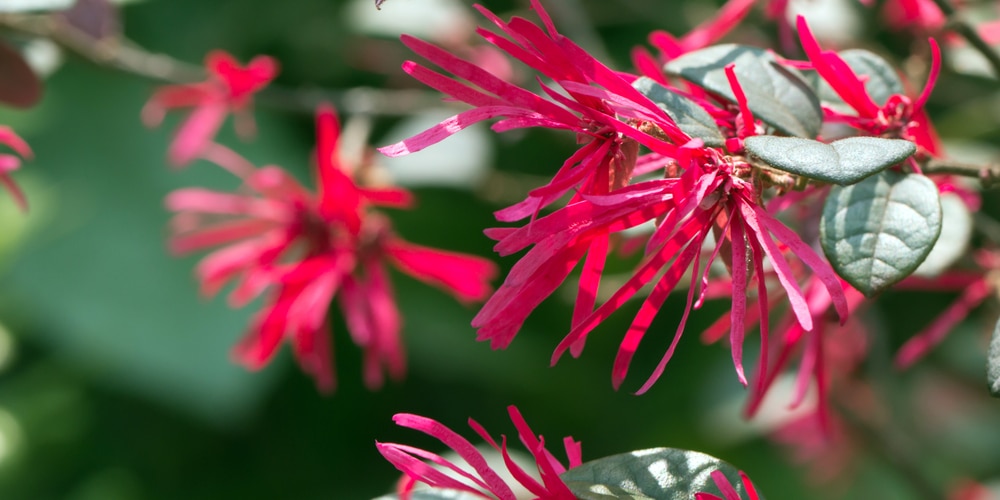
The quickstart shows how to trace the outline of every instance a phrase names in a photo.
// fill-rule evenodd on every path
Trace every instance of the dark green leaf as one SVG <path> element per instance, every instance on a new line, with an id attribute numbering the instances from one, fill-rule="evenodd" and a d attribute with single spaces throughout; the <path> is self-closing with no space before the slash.
<path id="1" fill-rule="evenodd" d="M 767 136 L 751 136 L 746 139 L 745 147 L 750 154 L 775 168 L 791 173 L 840 185 L 850 185 L 901 161 L 915 153 L 916 148 L 913 143 L 905 140 L 870 137 L 854 137 L 843 139 L 827 144 L 815 140 L 791 137 Z"/>
<path id="2" fill-rule="evenodd" d="M 721 470 L 741 494 L 745 492 L 736 468 L 716 458 L 699 452 L 670 448 L 654 448 L 616 455 L 588 462 L 567 471 L 561 477 L 577 497 L 583 500 L 691 500 L 697 492 L 707 492 L 722 496 L 710 475 L 714 470 Z"/>
<path id="3" fill-rule="evenodd" d="M 826 201 L 820 226 L 821 244 L 829 260 L 840 276 L 867 296 L 872 296 L 910 275 L 928 255 L 940 233 L 942 217 L 937 188 L 934 183 L 922 175 L 884 171 L 849 187 L 833 187 Z"/>
<path id="4" fill-rule="evenodd" d="M 715 120 L 711 115 L 695 102 L 661 85 L 648 77 L 641 77 L 634 82 L 633 86 L 649 98 L 668 114 L 677 124 L 682 131 L 694 138 L 701 138 L 707 146 L 722 147 L 725 143 L 725 138 L 717 126 Z"/>
<path id="5" fill-rule="evenodd" d="M 987 363 L 987 381 L 989 386 L 990 394 L 995 397 L 1000 397 L 1000 320 L 996 325 L 989 345 Z"/>
<path id="6" fill-rule="evenodd" d="M 798 70 L 781 66 L 770 52 L 754 47 L 730 44 L 711 47 L 686 54 L 668 63 L 665 68 L 668 73 L 677 75 L 727 99 L 732 102 L 737 102 L 724 70 L 725 66 L 735 63 L 734 72 L 747 98 L 748 105 L 754 116 L 784 133 L 799 137 L 813 138 L 817 136 L 822 122 L 822 113 L 818 98 Z"/>

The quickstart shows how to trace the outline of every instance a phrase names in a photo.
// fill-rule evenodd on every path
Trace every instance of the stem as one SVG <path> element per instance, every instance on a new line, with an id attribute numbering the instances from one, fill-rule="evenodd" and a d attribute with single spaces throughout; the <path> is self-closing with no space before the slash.
<path id="1" fill-rule="evenodd" d="M 102 67 L 109 67 L 125 73 L 161 82 L 182 84 L 204 81 L 207 76 L 203 68 L 176 59 L 164 54 L 152 53 L 120 37 L 97 39 L 49 15 L 0 14 L 0 30 L 29 36 L 49 39 L 64 49 Z M 399 116 L 412 114 L 414 110 L 440 105 L 440 98 L 432 92 L 423 90 L 382 90 L 362 87 L 343 90 L 312 88 L 295 89 L 271 85 L 260 94 L 257 100 L 267 107 L 312 114 L 320 103 L 331 102 L 343 112 L 351 114 L 358 113 L 387 116 Z"/>
<path id="2" fill-rule="evenodd" d="M 934 4 L 940 9 L 947 19 L 946 27 L 962 35 L 968 42 L 971 45 L 985 57 L 992 67 L 995 76 L 1000 77 L 1000 55 L 981 38 L 974 28 L 966 22 L 959 19 L 959 13 L 951 3 L 947 0 L 933 0 Z"/>
<path id="3" fill-rule="evenodd" d="M 978 178 L 985 189 L 997 186 L 1000 182 L 1000 164 L 996 163 L 979 164 L 957 161 L 931 158 L 922 166 L 923 174 L 947 174 Z"/>
<path id="4" fill-rule="evenodd" d="M 156 80 L 180 83 L 188 83 L 202 80 L 206 77 L 204 70 L 197 66 L 182 62 L 165 55 L 150 53 L 121 38 L 96 39 L 77 29 L 50 16 L 40 15 L 5 14 L 0 16 L 0 28 L 16 33 L 49 39 L 66 50 L 83 57 L 99 65 L 111 67 L 129 73 Z"/>

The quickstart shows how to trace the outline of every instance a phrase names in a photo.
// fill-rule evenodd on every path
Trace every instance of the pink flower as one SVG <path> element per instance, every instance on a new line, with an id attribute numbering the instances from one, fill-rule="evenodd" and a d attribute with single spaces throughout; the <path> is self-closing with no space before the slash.
<path id="1" fill-rule="evenodd" d="M 532 0 L 532 6 L 541 18 L 544 28 L 517 16 L 506 23 L 484 8 L 476 8 L 497 26 L 506 37 L 480 28 L 477 32 L 486 40 L 562 87 L 561 93 L 542 82 L 544 97 L 512 84 L 431 44 L 404 35 L 401 40 L 415 52 L 455 76 L 448 77 L 411 61 L 404 63 L 403 70 L 427 85 L 473 107 L 416 136 L 380 149 L 387 156 L 397 156 L 419 151 L 476 122 L 499 117 L 493 128 L 497 132 L 526 127 L 542 127 L 573 131 L 582 147 L 564 162 L 548 184 L 532 190 L 525 200 L 496 213 L 497 220 L 510 222 L 536 216 L 540 210 L 572 192 L 574 202 L 585 196 L 605 194 L 628 184 L 634 172 L 640 144 L 652 151 L 650 166 L 658 159 L 673 156 L 678 145 L 690 140 L 665 112 L 630 84 L 634 77 L 613 71 L 558 32 L 538 0 Z M 609 244 L 606 232 L 583 241 L 568 242 L 567 259 L 560 270 L 552 269 L 550 275 L 533 275 L 529 287 L 518 288 L 518 306 L 498 312 L 515 330 L 531 310 L 554 290 L 583 256 L 587 254 L 574 313 L 574 324 L 592 311 Z M 489 321 L 481 312 L 478 320 Z M 494 341 L 495 347 L 506 342 Z"/>
<path id="2" fill-rule="evenodd" d="M 883 7 L 883 15 L 887 24 L 891 29 L 899 31 L 910 31 L 925 34 L 938 32 L 944 27 L 947 21 L 946 17 L 932 0 L 888 0 Z"/>
<path id="3" fill-rule="evenodd" d="M 517 500 L 514 491 L 488 464 L 484 456 L 467 440 L 437 421 L 411 414 L 396 414 L 393 419 L 398 425 L 417 430 L 436 438 L 453 450 L 464 460 L 467 467 L 460 466 L 434 453 L 401 444 L 376 442 L 376 447 L 383 456 L 406 475 L 398 489 L 403 499 L 408 498 L 416 483 L 421 482 L 436 488 L 462 491 L 488 499 Z M 564 466 L 545 447 L 544 437 L 534 434 L 515 406 L 508 406 L 508 412 L 518 432 L 520 441 L 534 457 L 538 475 L 533 475 L 514 462 L 508 453 L 506 436 L 502 435 L 499 445 L 476 420 L 469 419 L 469 424 L 479 436 L 502 455 L 507 469 L 516 481 L 539 500 L 572 500 L 576 498 L 559 476 L 567 470 L 582 464 L 581 445 L 570 437 L 564 438 L 563 442 L 568 459 L 568 466 Z"/>
<path id="4" fill-rule="evenodd" d="M 724 498 L 721 498 L 716 495 L 708 493 L 695 493 L 695 500 L 741 500 L 741 497 L 725 475 L 720 470 L 716 470 L 711 473 L 712 478 L 716 485 L 723 494 Z M 758 500 L 759 496 L 754 486 L 746 474 L 740 471 L 739 475 L 742 483 L 748 494 L 748 500 Z"/>
<path id="5" fill-rule="evenodd" d="M 0 181 L 13 197 L 18 206 L 23 210 L 27 210 L 27 201 L 21 189 L 14 181 L 9 174 L 21 166 L 21 158 L 30 159 L 34 156 L 27 143 L 16 134 L 11 128 L 4 126 L 0 126 L 0 143 L 14 151 L 18 155 L 10 154 L 0 154 Z"/>
<path id="6" fill-rule="evenodd" d="M 205 65 L 210 78 L 202 83 L 167 86 L 157 90 L 142 110 L 142 119 L 147 126 L 154 127 L 161 123 L 167 110 L 174 108 L 195 108 L 177 131 L 168 152 L 168 159 L 176 166 L 184 166 L 199 157 L 211 143 L 229 112 L 235 113 L 237 131 L 244 135 L 253 135 L 255 124 L 249 110 L 252 105 L 252 95 L 265 87 L 274 79 L 278 71 L 278 63 L 268 56 L 256 56 L 246 67 L 242 66 L 230 55 L 221 51 L 213 51 L 206 56 Z"/>
<path id="7" fill-rule="evenodd" d="M 364 381 L 370 389 L 383 384 L 383 368 L 396 380 L 405 373 L 405 357 L 400 339 L 401 324 L 385 266 L 387 262 L 417 279 L 442 288 L 463 301 L 480 301 L 490 293 L 488 281 L 495 273 L 494 264 L 482 258 L 437 250 L 406 242 L 394 233 L 388 219 L 371 208 L 378 206 L 406 207 L 412 202 L 409 192 L 396 188 L 367 188 L 358 186 L 337 156 L 338 124 L 332 108 L 322 107 L 317 114 L 318 144 L 316 167 L 318 193 L 309 191 L 279 167 L 256 168 L 228 150 L 214 144 L 204 154 L 244 179 L 244 191 L 234 194 L 195 188 L 177 190 L 167 198 L 167 207 L 176 212 L 171 248 L 178 253 L 221 246 L 203 259 L 196 270 L 204 294 L 215 295 L 226 283 L 235 283 L 229 298 L 232 306 L 242 306 L 266 290 L 268 294 L 263 310 L 257 315 L 247 336 L 235 350 L 236 360 L 255 370 L 267 364 L 283 340 L 290 340 L 302 369 L 312 375 L 321 389 L 332 390 L 334 379 L 328 335 L 327 309 L 336 297 L 352 338 L 364 351 Z"/>
<path id="8" fill-rule="evenodd" d="M 639 72 L 663 84 L 667 83 L 662 71 L 663 64 L 684 54 L 710 46 L 724 37 L 737 26 L 747 15 L 756 0 L 730 0 L 719 9 L 716 15 L 697 26 L 679 39 L 665 31 L 659 30 L 653 31 L 648 38 L 650 44 L 659 51 L 657 58 L 644 48 L 635 48 L 632 52 L 632 60 Z"/>
<path id="9" fill-rule="evenodd" d="M 924 109 L 924 105 L 929 97 L 940 71 L 941 59 L 938 44 L 932 37 L 928 39 L 931 48 L 932 58 L 928 80 L 919 96 L 915 99 L 899 94 L 891 95 L 884 104 L 877 104 L 867 92 L 864 79 L 858 76 L 835 51 L 823 51 L 810 31 L 804 18 L 800 16 L 797 23 L 802 45 L 811 65 L 847 105 L 854 109 L 858 115 L 845 115 L 830 109 L 825 109 L 827 119 L 841 121 L 875 136 L 895 137 L 913 141 L 925 153 L 936 157 L 942 153 L 939 140 Z"/>

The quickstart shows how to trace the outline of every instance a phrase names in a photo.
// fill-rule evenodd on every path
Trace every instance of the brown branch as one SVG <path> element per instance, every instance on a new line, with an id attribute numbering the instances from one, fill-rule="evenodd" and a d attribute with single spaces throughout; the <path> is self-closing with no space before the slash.
<path id="1" fill-rule="evenodd" d="M 928 174 L 949 174 L 975 178 L 979 179 L 984 188 L 991 188 L 1000 185 L 1000 164 L 995 163 L 979 164 L 941 159 L 931 159 L 921 166 L 923 173 Z"/>
<path id="2" fill-rule="evenodd" d="M 108 67 L 129 74 L 165 83 L 191 83 L 205 80 L 207 76 L 202 67 L 178 60 L 167 55 L 149 52 L 121 37 L 97 39 L 51 15 L 0 14 L 0 30 L 21 35 L 49 39 L 65 50 L 103 67 Z M 406 115 L 416 111 L 441 104 L 438 94 L 423 90 L 382 90 L 362 87 L 343 90 L 312 88 L 296 89 L 271 85 L 260 94 L 258 102 L 267 107 L 312 114 L 320 103 L 331 102 L 344 113 L 352 114 L 359 113 L 375 115 Z"/>
<path id="3" fill-rule="evenodd" d="M 52 16 L 44 15 L 0 14 L 0 29 L 19 34 L 48 39 L 65 49 L 97 64 L 155 80 L 177 83 L 187 83 L 203 80 L 206 74 L 201 67 L 182 62 L 166 55 L 150 53 L 121 38 L 115 37 L 104 39 L 97 39 L 67 24 Z"/>
<path id="4" fill-rule="evenodd" d="M 974 27 L 959 18 L 959 13 L 955 7 L 947 0 L 933 0 L 934 4 L 940 9 L 947 19 L 946 28 L 959 33 L 971 45 L 986 58 L 993 70 L 995 76 L 1000 78 L 1000 55 L 982 39 Z"/>

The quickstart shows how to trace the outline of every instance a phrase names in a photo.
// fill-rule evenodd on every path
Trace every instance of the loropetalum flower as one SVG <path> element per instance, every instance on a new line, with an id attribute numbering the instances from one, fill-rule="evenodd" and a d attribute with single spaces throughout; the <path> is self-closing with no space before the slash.
<path id="1" fill-rule="evenodd" d="M 176 132 L 168 152 L 168 160 L 176 166 L 184 166 L 196 159 L 212 144 L 217 133 L 228 114 L 234 113 L 237 132 L 244 136 L 255 134 L 255 124 L 250 110 L 253 95 L 268 85 L 277 75 L 279 63 L 269 56 L 257 56 L 245 66 L 240 65 L 230 54 L 220 51 L 213 51 L 206 56 L 205 65 L 208 76 L 208 81 L 192 84 L 171 85 L 158 89 L 142 109 L 142 121 L 149 127 L 159 126 L 167 111 L 174 108 L 194 108 Z"/>
<path id="2" fill-rule="evenodd" d="M 351 337 L 364 351 L 364 381 L 370 389 L 383 384 L 383 369 L 395 380 L 405 373 L 405 357 L 400 337 L 401 323 L 386 268 L 387 263 L 420 280 L 442 288 L 462 301 L 480 301 L 491 291 L 488 282 L 495 274 L 495 265 L 478 257 L 432 249 L 407 242 L 394 232 L 387 217 L 372 209 L 379 206 L 408 207 L 412 196 L 400 188 L 367 188 L 355 184 L 349 166 L 340 161 L 337 150 L 339 128 L 333 108 L 321 107 L 317 114 L 317 138 L 316 173 L 318 192 L 311 192 L 278 166 L 255 168 L 233 152 L 213 144 L 207 151 L 207 157 L 242 177 L 242 191 L 234 194 L 198 188 L 181 189 L 168 195 L 167 208 L 176 212 L 171 248 L 179 253 L 220 246 L 201 261 L 196 271 L 204 294 L 213 295 L 228 283 L 234 283 L 229 302 L 238 308 L 266 291 L 265 304 L 252 323 L 249 333 L 234 352 L 236 359 L 254 370 L 267 364 L 283 340 L 289 340 L 303 370 L 313 376 L 320 390 L 331 390 L 335 384 L 328 334 L 327 312 L 332 300 L 337 299 Z"/>
<path id="3" fill-rule="evenodd" d="M 655 58 L 646 48 L 638 47 L 632 50 L 632 61 L 639 72 L 664 84 L 668 83 L 662 73 L 662 66 L 669 61 L 689 52 L 704 48 L 722 39 L 744 19 L 754 4 L 756 0 L 730 0 L 721 7 L 714 16 L 697 26 L 679 39 L 664 30 L 653 31 L 648 38 L 650 44 L 658 50 L 659 54 Z"/>
<path id="4" fill-rule="evenodd" d="M 473 122 L 500 116 L 493 129 L 538 126 L 576 131 L 584 146 L 563 164 L 550 183 L 531 192 L 527 200 L 497 213 L 499 221 L 512 221 L 532 216 L 524 227 L 488 229 L 487 234 L 498 241 L 495 250 L 505 256 L 531 247 L 473 321 L 480 340 L 489 340 L 495 349 L 508 346 L 531 311 L 558 287 L 580 261 L 584 260 L 570 332 L 554 352 L 553 363 L 567 350 L 578 356 L 589 333 L 647 284 L 654 284 L 620 346 L 611 377 L 616 388 L 622 383 L 639 344 L 666 299 L 694 263 L 685 311 L 670 347 L 639 393 L 646 391 L 661 374 L 682 333 L 689 311 L 703 302 L 708 275 L 701 272 L 701 246 L 712 232 L 718 241 L 706 264 L 721 254 L 731 269 L 732 323 L 730 335 L 734 362 L 740 380 L 746 383 L 741 361 L 748 288 L 756 276 L 758 297 L 767 297 L 763 260 L 769 259 L 803 330 L 812 330 L 814 320 L 785 254 L 790 251 L 816 273 L 843 320 L 848 308 L 840 282 L 826 261 L 792 231 L 768 213 L 762 204 L 764 186 L 754 174 L 755 168 L 742 157 L 742 139 L 759 130 L 731 67 L 727 71 L 739 105 L 713 109 L 732 137 L 725 149 L 708 147 L 688 136 L 662 111 L 629 84 L 636 77 L 612 71 L 557 32 L 537 0 L 532 2 L 546 29 L 516 17 L 506 24 L 483 8 L 479 9 L 514 41 L 480 29 L 482 36 L 559 84 L 565 95 L 541 83 L 548 99 L 496 79 L 485 72 L 426 43 L 404 37 L 404 42 L 418 53 L 479 88 L 433 72 L 409 61 L 404 66 L 407 72 L 431 86 L 476 107 L 416 136 L 381 150 L 389 155 L 410 153 L 438 141 Z M 642 264 L 631 278 L 595 310 L 597 293 L 608 252 L 609 235 L 654 220 L 658 227 L 650 237 Z M 541 208 L 551 204 L 572 188 L 576 191 L 566 206 L 545 217 L 536 217 Z M 767 366 L 767 322 L 762 322 L 761 366 Z M 658 173 L 666 178 L 630 183 L 633 175 Z M 766 299 L 758 301 L 762 318 L 771 311 Z M 639 144 L 651 152 L 639 156 Z"/>
<path id="5" fill-rule="evenodd" d="M 630 85 L 632 79 L 610 69 L 557 31 L 548 15 L 537 0 L 531 4 L 543 21 L 544 29 L 518 16 L 506 23 L 480 5 L 476 8 L 494 23 L 507 38 L 481 28 L 476 31 L 486 40 L 558 84 L 564 92 L 557 91 L 542 82 L 544 97 L 509 83 L 431 44 L 404 35 L 401 40 L 415 52 L 459 78 L 447 77 L 412 61 L 404 63 L 403 70 L 424 83 L 474 107 L 416 136 L 380 149 L 387 156 L 397 156 L 418 151 L 476 122 L 497 117 L 501 118 L 492 128 L 497 131 L 528 127 L 544 127 L 575 132 L 582 147 L 566 161 L 547 185 L 534 189 L 524 201 L 496 213 L 498 220 L 510 222 L 536 216 L 541 209 L 553 203 L 569 192 L 574 192 L 573 201 L 587 196 L 603 194 L 629 184 L 640 143 L 662 158 L 673 156 L 678 145 L 691 139 L 679 129 L 664 111 Z M 513 298 L 500 308 L 496 296 L 491 310 L 513 329 L 493 334 L 480 330 L 480 337 L 511 338 L 529 312 L 556 289 L 580 259 L 587 254 L 574 315 L 575 324 L 593 310 L 609 242 L 606 233 L 584 241 L 566 242 L 565 252 L 574 256 L 562 269 L 549 268 L 549 274 L 535 274 L 522 283 L 507 282 L 502 296 Z M 664 141 L 637 127 L 623 122 L 621 117 L 646 123 L 673 141 Z M 491 324 L 492 329 L 502 324 L 481 313 L 476 324 Z M 494 346 L 506 343 L 496 340 Z"/>
<path id="6" fill-rule="evenodd" d="M 804 17 L 797 18 L 797 25 L 803 48 L 808 58 L 810 67 L 816 70 L 846 104 L 856 111 L 857 115 L 846 115 L 828 108 L 824 109 L 826 119 L 844 122 L 871 135 L 912 140 L 926 155 L 939 156 L 942 152 L 940 142 L 923 107 L 932 91 L 940 70 L 941 60 L 939 45 L 932 37 L 928 39 L 931 49 L 932 59 L 927 82 L 917 98 L 899 94 L 892 95 L 883 103 L 876 103 L 868 93 L 865 83 L 835 51 L 823 50 L 809 29 Z"/>
<path id="7" fill-rule="evenodd" d="M 700 492 L 695 494 L 695 500 L 742 500 L 735 487 L 731 484 L 726 476 L 720 470 L 716 470 L 711 473 L 713 481 L 723 495 L 723 498 L 710 493 Z M 747 500 L 759 500 L 759 495 L 754 486 L 746 474 L 741 471 L 739 471 L 740 479 L 747 493 Z"/>
<path id="8" fill-rule="evenodd" d="M 27 201 L 23 192 L 10 175 L 13 171 L 20 168 L 22 158 L 27 159 L 31 159 L 33 155 L 32 151 L 26 142 L 9 127 L 4 126 L 0 126 L 0 143 L 14 151 L 17 155 L 8 153 L 0 154 L 0 181 L 3 185 L 13 197 L 18 206 L 23 210 L 27 210 Z"/>
<path id="9" fill-rule="evenodd" d="M 376 442 L 378 452 L 406 475 L 399 485 L 399 494 L 406 499 L 418 481 L 437 489 L 457 490 L 488 499 L 517 500 L 512 487 L 489 466 L 486 459 L 472 443 L 437 421 L 413 414 L 397 414 L 392 418 L 398 425 L 420 431 L 437 439 L 450 448 L 465 462 L 466 467 L 456 464 L 437 454 L 407 445 Z M 499 443 L 478 423 L 470 418 L 468 423 L 479 436 L 502 455 L 507 469 L 512 477 L 538 500 L 572 500 L 576 498 L 559 476 L 567 470 L 582 464 L 581 443 L 565 436 L 563 443 L 569 463 L 565 466 L 546 448 L 544 438 L 532 431 L 516 407 L 508 406 L 508 413 L 518 432 L 519 439 L 535 459 L 537 473 L 533 474 L 525 470 L 512 459 L 507 449 L 507 437 L 503 434 Z"/>

